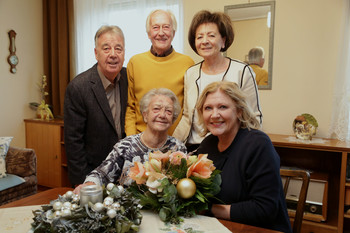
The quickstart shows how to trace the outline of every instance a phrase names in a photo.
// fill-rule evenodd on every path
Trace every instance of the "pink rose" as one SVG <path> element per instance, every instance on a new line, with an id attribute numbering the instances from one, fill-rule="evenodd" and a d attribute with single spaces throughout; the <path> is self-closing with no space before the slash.
<path id="1" fill-rule="evenodd" d="M 187 155 L 180 151 L 175 151 L 177 152 L 174 152 L 169 155 L 170 163 L 174 165 L 180 165 L 181 163 L 181 159 L 183 158 L 187 159 Z"/>

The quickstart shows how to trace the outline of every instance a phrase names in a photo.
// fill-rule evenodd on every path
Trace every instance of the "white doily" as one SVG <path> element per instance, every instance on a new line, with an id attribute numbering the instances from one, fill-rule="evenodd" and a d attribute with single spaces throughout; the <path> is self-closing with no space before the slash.
<path id="1" fill-rule="evenodd" d="M 323 144 L 327 141 L 326 140 L 319 138 L 314 138 L 311 140 L 307 140 L 297 139 L 296 137 L 290 136 L 287 138 L 286 139 L 290 142 L 294 142 L 306 144 Z"/>

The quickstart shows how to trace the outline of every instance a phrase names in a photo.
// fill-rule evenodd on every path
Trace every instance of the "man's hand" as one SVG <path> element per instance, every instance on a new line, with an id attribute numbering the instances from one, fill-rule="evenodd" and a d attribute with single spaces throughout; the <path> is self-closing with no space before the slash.
<path id="1" fill-rule="evenodd" d="M 95 185 L 95 183 L 93 182 L 89 182 L 91 181 L 87 182 L 83 184 L 78 185 L 74 190 L 73 193 L 74 191 L 74 193 L 79 195 L 80 193 L 81 188 L 86 187 L 84 186 Z"/>

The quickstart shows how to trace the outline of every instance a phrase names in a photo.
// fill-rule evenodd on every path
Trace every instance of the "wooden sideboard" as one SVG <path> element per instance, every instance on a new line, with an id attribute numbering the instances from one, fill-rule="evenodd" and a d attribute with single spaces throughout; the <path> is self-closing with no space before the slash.
<path id="1" fill-rule="evenodd" d="M 35 150 L 37 157 L 37 172 L 38 184 L 47 187 L 71 187 L 68 179 L 67 162 L 64 146 L 63 129 L 63 120 L 58 119 L 47 121 L 48 120 L 30 119 L 24 119 L 25 124 L 26 146 L 28 148 L 32 148 Z"/>
<path id="2" fill-rule="evenodd" d="M 269 134 L 269 136 L 281 159 L 281 166 L 296 167 L 309 170 L 316 173 L 328 174 L 328 191 L 327 214 L 327 219 L 323 222 L 317 222 L 303 219 L 302 232 L 304 233 L 308 232 L 321 233 L 340 233 L 344 232 L 344 225 L 349 225 L 350 219 L 349 215 L 344 214 L 345 188 L 350 186 L 350 182 L 346 182 L 346 171 L 347 160 L 350 153 L 350 143 L 333 139 L 315 138 L 310 141 L 297 140 L 295 137 L 287 135 Z"/>

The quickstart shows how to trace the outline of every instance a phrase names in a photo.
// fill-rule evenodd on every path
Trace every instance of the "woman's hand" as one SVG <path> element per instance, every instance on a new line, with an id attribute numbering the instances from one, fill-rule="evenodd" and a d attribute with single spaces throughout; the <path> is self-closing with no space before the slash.
<path id="1" fill-rule="evenodd" d="M 76 194 L 80 194 L 80 192 L 81 188 L 86 187 L 84 186 L 95 185 L 95 183 L 93 182 L 89 181 L 87 182 L 79 185 L 72 191 Z"/>
<path id="2" fill-rule="evenodd" d="M 217 204 L 213 204 L 211 210 L 212 214 L 217 218 L 221 219 L 230 220 L 230 211 L 231 205 L 225 205 Z"/>

